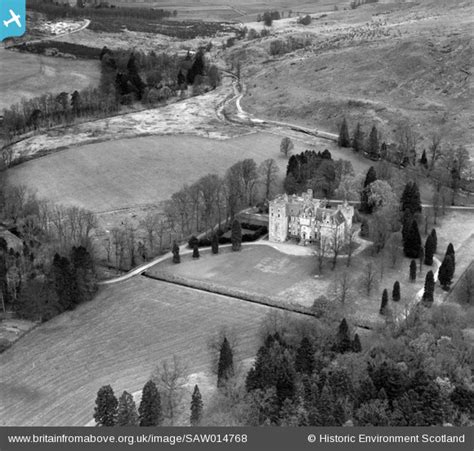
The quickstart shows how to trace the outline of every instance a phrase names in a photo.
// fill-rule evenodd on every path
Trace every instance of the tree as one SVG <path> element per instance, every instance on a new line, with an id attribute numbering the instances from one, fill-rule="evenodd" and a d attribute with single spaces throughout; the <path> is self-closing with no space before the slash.
<path id="1" fill-rule="evenodd" d="M 161 365 L 157 366 L 153 372 L 151 379 L 155 384 L 160 395 L 161 409 L 161 413 L 164 422 L 166 419 L 166 425 L 173 425 L 175 421 L 176 417 L 180 415 L 182 406 L 182 400 L 186 392 L 186 385 L 188 381 L 187 368 L 174 354 L 171 362 L 165 360 L 161 362 Z"/>
<path id="2" fill-rule="evenodd" d="M 453 259 L 452 255 L 448 254 L 444 258 L 442 263 L 439 269 L 438 275 L 438 279 L 443 289 L 447 291 L 452 283 L 452 279 L 454 272 L 454 266 Z"/>
<path id="3" fill-rule="evenodd" d="M 280 152 L 286 157 L 288 157 L 294 147 L 294 145 L 292 141 L 289 137 L 285 137 L 281 140 L 280 147 Z"/>
<path id="4" fill-rule="evenodd" d="M 431 233 L 432 239 L 433 237 L 433 241 L 434 253 L 438 252 L 437 251 L 437 234 L 435 229 L 432 229 Z"/>
<path id="5" fill-rule="evenodd" d="M 219 250 L 219 238 L 217 232 L 213 233 L 211 241 L 211 245 L 212 253 L 214 254 L 218 254 Z"/>
<path id="6" fill-rule="evenodd" d="M 423 150 L 422 155 L 419 161 L 421 165 L 427 169 L 428 167 L 428 160 L 426 154 L 426 150 Z"/>
<path id="7" fill-rule="evenodd" d="M 433 263 L 434 249 L 434 240 L 432 234 L 428 235 L 425 243 L 424 258 L 424 264 L 427 265 L 431 266 Z"/>
<path id="8" fill-rule="evenodd" d="M 415 259 L 419 257 L 421 246 L 421 238 L 416 220 L 413 220 L 410 227 L 407 232 L 404 242 L 404 253 L 406 257 Z"/>
<path id="9" fill-rule="evenodd" d="M 413 215 L 422 211 L 419 189 L 417 183 L 411 181 L 406 184 L 403 192 L 401 198 L 401 204 L 400 208 L 403 213 L 408 209 L 411 213 Z"/>
<path id="10" fill-rule="evenodd" d="M 195 259 L 199 259 L 200 256 L 199 249 L 197 244 L 196 243 L 193 247 L 193 253 L 192 258 Z"/>
<path id="11" fill-rule="evenodd" d="M 107 385 L 100 388 L 97 395 L 96 401 L 96 405 L 94 414 L 94 418 L 98 426 L 110 427 L 115 425 L 117 420 L 117 410 L 118 402 L 110 385 Z"/>
<path id="12" fill-rule="evenodd" d="M 161 425 L 163 419 L 162 416 L 161 400 L 160 395 L 155 384 L 151 379 L 145 385 L 142 392 L 142 397 L 138 411 L 139 415 L 139 426 L 157 426 Z"/>
<path id="13" fill-rule="evenodd" d="M 350 147 L 350 139 L 349 135 L 348 126 L 345 117 L 344 117 L 341 125 L 339 130 L 338 145 L 340 147 Z"/>
<path id="14" fill-rule="evenodd" d="M 360 123 L 357 123 L 357 125 L 353 133 L 352 142 L 352 147 L 355 152 L 363 152 L 364 150 L 364 134 L 361 128 L 361 127 Z"/>
<path id="15" fill-rule="evenodd" d="M 229 379 L 234 375 L 233 358 L 233 353 L 229 343 L 226 337 L 224 337 L 220 350 L 218 365 L 217 384 L 218 388 L 224 387 Z"/>
<path id="16" fill-rule="evenodd" d="M 352 350 L 354 353 L 358 353 L 362 351 L 362 346 L 360 340 L 359 335 L 356 333 L 352 342 Z"/>
<path id="17" fill-rule="evenodd" d="M 447 255 L 451 255 L 452 259 L 453 269 L 453 273 L 455 270 L 455 253 L 454 248 L 452 243 L 449 243 L 446 251 L 445 256 Z"/>
<path id="18" fill-rule="evenodd" d="M 305 336 L 304 336 L 301 341 L 299 346 L 296 352 L 295 363 L 295 370 L 300 373 L 311 375 L 313 371 L 315 366 L 314 355 L 314 349 L 310 340 Z"/>
<path id="19" fill-rule="evenodd" d="M 131 394 L 126 391 L 124 391 L 121 396 L 118 403 L 117 426 L 138 426 L 138 415 L 135 403 Z"/>
<path id="20" fill-rule="evenodd" d="M 361 204 L 360 211 L 367 213 L 371 213 L 372 211 L 371 207 L 369 206 L 368 199 L 370 191 L 369 185 L 377 180 L 377 175 L 374 167 L 372 165 L 367 172 L 363 187 L 361 194 Z"/>
<path id="21" fill-rule="evenodd" d="M 343 318 L 340 323 L 338 329 L 335 346 L 334 345 L 334 350 L 339 353 L 343 353 L 348 352 L 352 350 L 352 344 L 350 339 L 349 328 L 348 324 L 345 318 Z"/>
<path id="22" fill-rule="evenodd" d="M 418 137 L 408 123 L 404 122 L 398 125 L 395 135 L 396 135 L 397 146 L 396 155 L 396 163 L 400 166 L 405 166 L 410 164 L 414 165 L 416 162 L 416 146 L 418 139 Z"/>
<path id="23" fill-rule="evenodd" d="M 384 289 L 382 296 L 381 304 L 379 312 L 380 314 L 384 315 L 386 314 L 386 310 L 388 303 L 388 293 L 387 289 Z"/>
<path id="24" fill-rule="evenodd" d="M 173 243 L 172 253 L 173 255 L 173 263 L 177 264 L 180 263 L 180 254 L 179 247 L 176 241 L 176 239 Z"/>
<path id="25" fill-rule="evenodd" d="M 274 159 L 265 159 L 260 165 L 258 169 L 259 176 L 260 182 L 264 188 L 264 199 L 269 200 L 272 196 L 273 191 L 277 180 L 277 176 L 279 171 L 278 165 Z"/>
<path id="26" fill-rule="evenodd" d="M 434 299 L 434 293 L 435 283 L 433 271 L 430 270 L 426 275 L 424 289 L 423 297 L 422 298 L 423 301 L 428 303 L 432 303 Z"/>
<path id="27" fill-rule="evenodd" d="M 393 286 L 392 295 L 392 300 L 394 301 L 398 301 L 401 299 L 400 288 L 400 283 L 397 281 L 395 281 Z"/>
<path id="28" fill-rule="evenodd" d="M 416 261 L 412 259 L 410 263 L 409 271 L 409 275 L 410 281 L 414 282 L 416 279 L 417 270 L 417 266 Z"/>
<path id="29" fill-rule="evenodd" d="M 199 390 L 198 385 L 195 385 L 194 390 L 192 395 L 191 406 L 190 410 L 191 410 L 190 422 L 192 426 L 197 426 L 201 423 L 203 405 L 202 398 Z"/>
<path id="30" fill-rule="evenodd" d="M 240 222 L 236 219 L 235 218 L 232 224 L 231 235 L 232 250 L 235 251 L 240 251 L 241 249 L 242 237 L 242 232 Z"/>
<path id="31" fill-rule="evenodd" d="M 374 124 L 369 135 L 367 147 L 367 151 L 369 158 L 376 160 L 380 159 L 380 146 L 378 133 L 377 129 L 375 125 Z"/>
<path id="32" fill-rule="evenodd" d="M 377 273 L 376 268 L 372 262 L 370 262 L 366 264 L 364 272 L 361 279 L 361 284 L 365 289 L 368 297 L 371 293 L 373 288 L 377 285 Z"/>

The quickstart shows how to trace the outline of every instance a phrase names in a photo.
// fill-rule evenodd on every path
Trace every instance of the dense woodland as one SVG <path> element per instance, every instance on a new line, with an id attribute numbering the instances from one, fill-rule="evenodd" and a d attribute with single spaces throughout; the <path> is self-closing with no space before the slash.
<path id="1" fill-rule="evenodd" d="M 98 392 L 94 417 L 99 426 L 149 426 L 177 424 L 231 426 L 249 425 L 254 426 L 391 426 L 472 425 L 474 400 L 471 368 L 472 354 L 460 331 L 464 320 L 456 305 L 445 305 L 428 309 L 419 304 L 402 323 L 372 331 L 366 347 L 356 331 L 333 305 L 318 319 L 272 318 L 265 321 L 262 330 L 265 338 L 249 371 L 237 370 L 234 360 L 235 350 L 226 336 L 214 350 L 217 364 L 215 368 L 215 389 L 202 395 L 197 384 L 191 394 L 184 389 L 186 381 L 185 367 L 175 362 L 163 373 L 164 364 L 155 371 L 145 386 L 138 410 L 131 396 L 125 391 L 117 401 L 111 386 L 104 386 Z M 169 380 L 178 381 L 171 388 Z"/>
<path id="2" fill-rule="evenodd" d="M 96 280 L 95 255 L 92 237 L 96 226 L 96 220 L 93 214 L 80 208 L 56 205 L 40 200 L 23 186 L 12 186 L 2 181 L 0 192 L 0 216 L 3 224 L 9 227 L 17 238 L 19 244 L 9 248 L 4 238 L 0 238 L 0 293 L 3 311 L 13 311 L 20 317 L 36 321 L 45 321 L 66 310 L 72 309 L 77 305 L 93 298 L 96 291 Z"/>

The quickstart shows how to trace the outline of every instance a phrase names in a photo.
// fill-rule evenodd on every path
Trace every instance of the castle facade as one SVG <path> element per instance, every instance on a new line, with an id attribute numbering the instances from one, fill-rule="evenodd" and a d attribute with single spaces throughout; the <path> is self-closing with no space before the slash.
<path id="1" fill-rule="evenodd" d="M 269 203 L 269 240 L 275 242 L 284 242 L 290 239 L 295 239 L 304 245 L 311 243 L 317 243 L 327 249 L 332 248 L 336 242 L 339 247 L 348 243 L 354 212 L 354 207 L 348 205 L 346 201 L 335 209 L 328 208 L 328 201 L 313 198 L 313 193 L 310 189 L 301 196 L 283 194 L 277 197 Z"/>

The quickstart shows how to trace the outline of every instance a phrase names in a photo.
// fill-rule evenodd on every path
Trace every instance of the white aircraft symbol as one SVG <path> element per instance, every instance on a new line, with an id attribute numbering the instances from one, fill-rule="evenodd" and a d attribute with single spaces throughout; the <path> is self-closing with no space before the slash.
<path id="1" fill-rule="evenodd" d="M 5 27 L 8 27 L 11 23 L 15 22 L 18 27 L 21 28 L 21 24 L 19 18 L 20 20 L 20 15 L 16 15 L 12 9 L 9 10 L 9 11 L 11 15 L 11 19 L 3 21 Z"/>

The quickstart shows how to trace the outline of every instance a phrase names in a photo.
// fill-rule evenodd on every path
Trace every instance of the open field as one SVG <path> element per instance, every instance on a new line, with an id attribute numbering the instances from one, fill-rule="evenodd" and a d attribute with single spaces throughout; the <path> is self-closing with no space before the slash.
<path id="1" fill-rule="evenodd" d="M 473 120 L 470 93 L 472 89 L 472 47 L 471 43 L 472 17 L 472 3 L 456 1 L 452 3 L 424 2 L 397 5 L 381 4 L 365 5 L 352 11 L 333 12 L 305 27 L 288 19 L 286 25 L 274 24 L 274 36 L 261 40 L 248 42 L 235 47 L 233 51 L 245 56 L 241 48 L 247 49 L 248 59 L 242 63 L 248 91 L 242 102 L 242 107 L 258 117 L 297 122 L 309 126 L 315 124 L 334 132 L 345 115 L 351 130 L 359 120 L 367 131 L 375 123 L 385 140 L 392 141 L 397 123 L 407 119 L 420 138 L 418 149 L 427 148 L 430 134 L 441 131 L 445 141 L 462 144 L 472 150 Z M 273 58 L 268 53 L 270 42 L 276 38 L 284 38 L 293 33 L 298 33 L 311 41 L 306 49 Z"/>
<path id="2" fill-rule="evenodd" d="M 70 92 L 97 85 L 99 78 L 99 64 L 95 61 L 78 61 L 70 59 L 47 57 L 5 50 L 0 48 L 0 58 L 2 65 L 0 72 L 0 111 L 14 103 L 20 102 L 22 98 L 30 98 L 51 92 L 58 93 L 63 91 Z"/>
<path id="3" fill-rule="evenodd" d="M 281 137 L 272 134 L 256 133 L 225 140 L 214 140 L 190 135 L 145 137 L 103 142 L 64 150 L 23 164 L 9 170 L 9 178 L 15 183 L 24 184 L 36 190 L 39 196 L 60 203 L 78 205 L 95 212 L 101 212 L 152 204 L 157 205 L 168 198 L 186 183 L 192 183 L 208 173 L 217 173 L 221 175 L 234 163 L 245 158 L 253 158 L 258 163 L 268 158 L 275 158 L 279 165 L 281 174 L 285 174 L 287 161 L 279 152 Z M 307 146 L 296 142 L 295 151 L 302 152 Z M 320 149 L 331 148 L 331 143 L 322 141 Z"/>
<path id="4" fill-rule="evenodd" d="M 110 383 L 119 395 L 123 390 L 135 392 L 141 389 L 156 365 L 161 361 L 176 355 L 188 365 L 189 373 L 209 372 L 212 359 L 207 345 L 224 328 L 235 333 L 237 339 L 236 362 L 254 356 L 259 344 L 259 326 L 271 308 L 240 302 L 215 295 L 200 293 L 140 277 L 102 290 L 94 300 L 78 307 L 75 311 L 65 313 L 44 324 L 28 334 L 0 356 L 1 373 L 0 394 L 0 425 L 85 425 L 91 418 L 97 391 L 102 385 Z"/>

